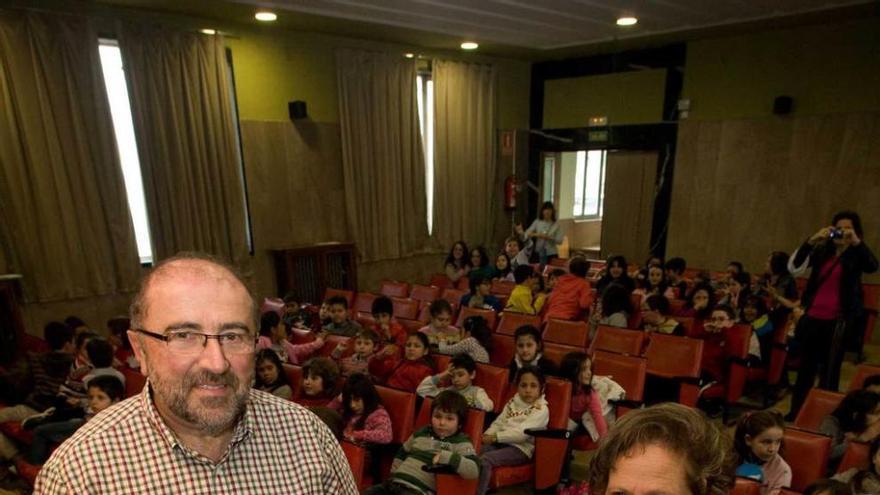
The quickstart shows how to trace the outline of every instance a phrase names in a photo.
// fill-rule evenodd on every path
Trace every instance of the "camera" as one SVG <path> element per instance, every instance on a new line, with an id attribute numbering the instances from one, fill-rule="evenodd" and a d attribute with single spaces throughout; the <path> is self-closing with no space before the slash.
<path id="1" fill-rule="evenodd" d="M 835 239 L 842 238 L 844 234 L 843 230 L 838 228 L 835 228 L 830 231 L 829 235 L 829 239 Z"/>

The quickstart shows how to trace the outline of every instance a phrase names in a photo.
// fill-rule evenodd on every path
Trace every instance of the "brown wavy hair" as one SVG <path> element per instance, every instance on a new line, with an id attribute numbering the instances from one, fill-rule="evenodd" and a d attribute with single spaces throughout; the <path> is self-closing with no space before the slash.
<path id="1" fill-rule="evenodd" d="M 692 495 L 727 495 L 734 485 L 735 461 L 729 439 L 720 429 L 709 421 L 701 411 L 678 404 L 666 403 L 630 412 L 617 421 L 600 443 L 599 448 L 590 465 L 589 484 L 595 494 L 604 494 L 608 484 L 610 474 L 619 459 L 640 448 L 652 445 L 660 445 L 681 456 L 684 461 L 687 485 Z"/>

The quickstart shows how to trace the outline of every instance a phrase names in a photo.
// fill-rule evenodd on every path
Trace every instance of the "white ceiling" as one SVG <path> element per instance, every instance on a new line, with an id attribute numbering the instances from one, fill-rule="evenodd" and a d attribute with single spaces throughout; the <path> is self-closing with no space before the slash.
<path id="1" fill-rule="evenodd" d="M 284 10 L 380 25 L 400 27 L 491 43 L 542 50 L 549 50 L 623 39 L 741 23 L 869 3 L 863 0 L 468 0 L 230 0 L 235 3 L 276 9 L 281 16 Z M 625 28 L 616 26 L 615 21 L 620 15 L 635 15 L 640 21 L 635 27 Z"/>

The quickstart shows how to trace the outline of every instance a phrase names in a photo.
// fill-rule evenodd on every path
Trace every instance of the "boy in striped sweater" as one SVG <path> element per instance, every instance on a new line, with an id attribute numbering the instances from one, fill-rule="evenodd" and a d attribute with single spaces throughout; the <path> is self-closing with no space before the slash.
<path id="1" fill-rule="evenodd" d="M 467 403 L 461 395 L 452 391 L 443 391 L 434 399 L 431 409 L 431 424 L 416 431 L 403 445 L 393 461 L 390 479 L 381 484 L 369 488 L 363 495 L 430 495 L 436 491 L 436 480 L 434 474 L 421 470 L 424 465 L 448 465 L 461 476 L 466 479 L 476 479 L 479 474 L 479 460 L 469 437 L 461 431 L 467 412 Z"/>

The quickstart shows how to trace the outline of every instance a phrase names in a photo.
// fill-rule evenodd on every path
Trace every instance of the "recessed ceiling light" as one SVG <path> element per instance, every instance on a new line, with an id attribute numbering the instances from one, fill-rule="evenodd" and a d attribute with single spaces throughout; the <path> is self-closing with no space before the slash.
<path id="1" fill-rule="evenodd" d="M 616 23 L 619 26 L 631 26 L 637 24 L 638 20 L 636 17 L 628 16 L 617 18 Z"/>
<path id="2" fill-rule="evenodd" d="M 404 53 L 404 57 L 408 58 L 409 59 L 414 58 L 414 54 L 412 53 Z"/>
<path id="3" fill-rule="evenodd" d="M 260 11 L 255 14 L 255 19 L 265 22 L 269 22 L 277 20 L 277 15 L 275 13 L 267 11 Z"/>
<path id="4" fill-rule="evenodd" d="M 479 47 L 478 43 L 474 42 L 467 41 L 460 44 L 461 49 L 468 50 L 474 50 L 478 48 Z"/>
<path id="5" fill-rule="evenodd" d="M 205 29 L 201 29 L 200 32 L 207 35 L 214 35 L 216 34 L 216 30 L 208 28 L 203 28 Z"/>

